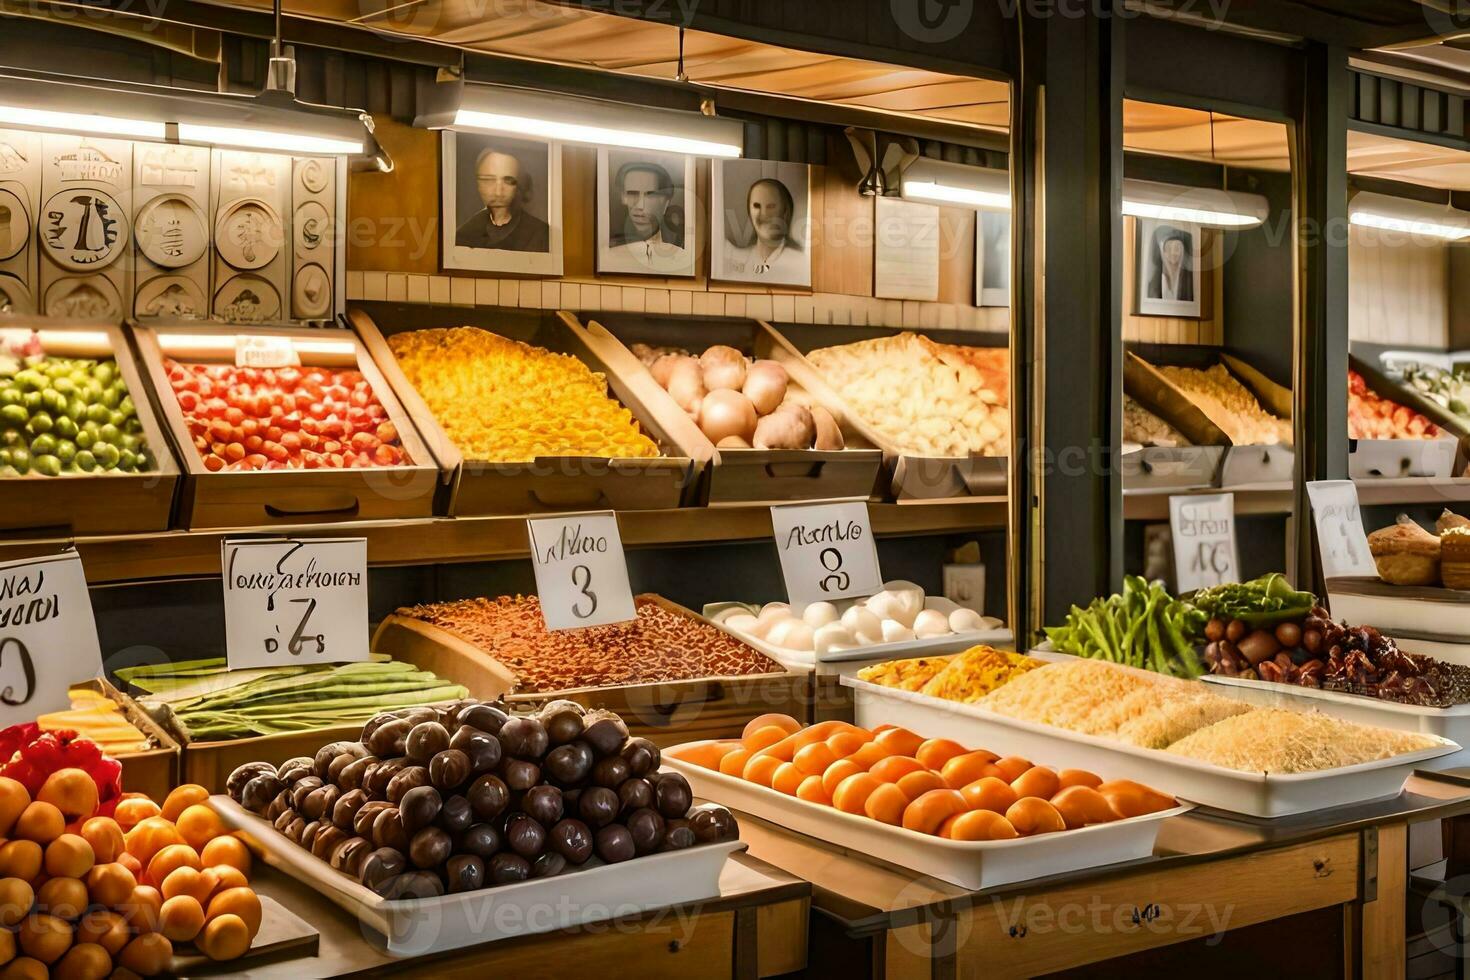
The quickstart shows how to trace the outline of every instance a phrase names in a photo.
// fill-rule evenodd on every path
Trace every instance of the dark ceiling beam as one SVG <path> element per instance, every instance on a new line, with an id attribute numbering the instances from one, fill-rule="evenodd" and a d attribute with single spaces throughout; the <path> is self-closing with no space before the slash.
<path id="1" fill-rule="evenodd" d="M 1290 46 L 1208 29 L 1178 20 L 1141 16 L 1127 21 L 1128 49 L 1135 54 L 1126 62 L 1126 96 L 1131 99 L 1284 122 L 1290 120 L 1299 82 L 1299 52 Z"/>
<path id="2" fill-rule="evenodd" d="M 1364 50 L 1401 44 L 1470 29 L 1470 15 L 1457 15 L 1415 2 L 1404 2 L 1404 19 L 1391 23 L 1374 22 L 1354 17 L 1352 0 L 1340 0 L 1332 11 L 1320 6 L 1283 0 L 1230 0 L 1224 11 L 1224 25 L 1232 27 L 1336 45 L 1351 50 Z M 1175 10 L 1181 16 L 1203 23 L 1210 23 L 1211 8 L 1197 0 L 1158 0 L 1149 6 Z"/>

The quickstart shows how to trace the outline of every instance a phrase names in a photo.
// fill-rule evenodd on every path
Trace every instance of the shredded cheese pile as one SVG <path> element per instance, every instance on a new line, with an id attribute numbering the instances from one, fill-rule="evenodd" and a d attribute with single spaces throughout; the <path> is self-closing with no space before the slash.
<path id="1" fill-rule="evenodd" d="M 1274 708 L 1258 708 L 1246 714 L 1221 721 L 1169 746 L 1170 753 L 1242 771 L 1284 773 L 1314 772 L 1379 760 L 1436 746 L 1438 742 L 1421 734 L 1381 729 L 1349 723 L 1317 712 L 1298 712 Z"/>

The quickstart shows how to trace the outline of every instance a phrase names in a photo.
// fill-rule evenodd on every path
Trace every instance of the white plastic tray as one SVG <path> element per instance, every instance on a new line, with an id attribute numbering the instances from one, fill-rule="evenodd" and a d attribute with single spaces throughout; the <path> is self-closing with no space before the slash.
<path id="1" fill-rule="evenodd" d="M 1347 721 L 1389 729 L 1425 733 L 1458 743 L 1462 748 L 1454 754 L 1434 759 L 1433 764 L 1424 766 L 1426 770 L 1437 771 L 1470 765 L 1470 727 L 1470 704 L 1441 708 L 1402 704 L 1361 695 L 1290 684 L 1217 675 L 1208 675 L 1201 680 L 1220 688 L 1222 692 L 1253 704 L 1297 710 L 1314 709 Z"/>
<path id="2" fill-rule="evenodd" d="M 418 901 L 387 901 L 276 831 L 272 825 L 221 794 L 209 800 L 227 827 L 246 831 L 260 846 L 266 863 L 313 888 L 385 938 L 392 955 L 420 956 L 523 935 L 551 932 L 664 907 L 717 898 L 720 875 L 728 855 L 747 846 L 740 840 L 642 856 L 616 865 L 601 864 L 595 858 L 580 871 Z"/>
<path id="3" fill-rule="evenodd" d="M 996 752 L 1046 759 L 1049 765 L 1089 769 L 1112 778 L 1131 778 L 1191 802 L 1251 816 L 1272 818 L 1397 796 L 1409 775 L 1423 763 L 1461 750 L 1459 744 L 1445 739 L 1440 747 L 1322 772 L 1285 774 L 1247 773 L 1151 749 L 1000 715 L 972 705 L 940 699 L 844 677 L 841 683 L 854 689 L 855 723 L 868 728 L 885 723 L 901 725 L 929 737 L 945 737 Z"/>
<path id="4" fill-rule="evenodd" d="M 1394 594 L 1389 586 L 1349 579 L 1331 579 L 1327 584 L 1329 606 L 1335 619 L 1351 623 L 1371 623 L 1384 633 L 1399 640 L 1402 649 L 1433 656 L 1456 663 L 1470 664 L 1470 592 L 1436 588 L 1404 588 L 1402 594 Z"/>
<path id="5" fill-rule="evenodd" d="M 1193 809 L 1186 804 L 1153 814 L 1061 832 L 1011 840 L 975 842 L 950 840 L 909 830 L 792 797 L 755 783 L 673 758 L 680 746 L 665 751 L 665 765 L 685 775 L 696 797 L 712 800 L 806 835 L 972 890 L 992 888 L 1020 881 L 1139 859 L 1152 855 L 1161 821 Z"/>

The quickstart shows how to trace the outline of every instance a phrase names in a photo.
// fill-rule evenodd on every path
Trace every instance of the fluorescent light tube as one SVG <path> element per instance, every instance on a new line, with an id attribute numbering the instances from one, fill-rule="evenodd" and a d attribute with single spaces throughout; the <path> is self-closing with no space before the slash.
<path id="1" fill-rule="evenodd" d="M 618 129 L 527 117 L 460 109 L 455 117 L 454 128 L 481 130 L 554 140 L 660 151 L 698 156 L 738 158 L 743 149 L 736 144 L 719 143 L 647 131 Z"/>
<path id="2" fill-rule="evenodd" d="M 1470 213 L 1449 206 L 1370 192 L 1360 192 L 1351 199 L 1349 206 L 1349 219 L 1354 225 L 1450 241 L 1470 239 Z"/>
<path id="3" fill-rule="evenodd" d="M 252 149 L 306 154 L 347 155 L 361 155 L 364 151 L 364 142 L 338 139 L 265 129 L 258 129 L 179 122 L 178 137 L 181 143 L 195 143 Z"/>
<path id="4" fill-rule="evenodd" d="M 78 113 L 4 105 L 0 105 L 0 124 L 24 128 L 141 139 L 164 140 L 166 131 L 165 123 L 139 119 Z"/>
<path id="5" fill-rule="evenodd" d="M 1007 171 L 982 168 L 921 157 L 911 162 L 904 170 L 900 179 L 900 195 L 905 199 L 939 204 L 956 205 L 990 211 L 1009 211 L 1011 207 L 1009 175 Z"/>
<path id="6" fill-rule="evenodd" d="M 1124 179 L 1122 213 L 1134 217 L 1171 220 L 1224 228 L 1248 228 L 1262 225 L 1269 213 L 1269 201 L 1259 195 L 1208 188 L 1189 187 L 1150 181 Z"/>

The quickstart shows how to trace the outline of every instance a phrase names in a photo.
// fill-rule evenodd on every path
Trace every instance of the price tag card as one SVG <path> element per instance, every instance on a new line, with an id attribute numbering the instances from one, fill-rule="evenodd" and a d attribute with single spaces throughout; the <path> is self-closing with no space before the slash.
<path id="1" fill-rule="evenodd" d="M 792 606 L 800 608 L 815 602 L 871 595 L 882 590 L 882 580 L 867 504 L 861 501 L 775 506 L 771 508 L 772 523 L 789 601 Z"/>
<path id="2" fill-rule="evenodd" d="M 527 524 L 540 603 L 547 628 L 554 631 L 628 621 L 637 617 L 616 516 L 611 511 L 528 519 Z"/>
<path id="3" fill-rule="evenodd" d="M 1307 484 L 1315 525 L 1324 578 L 1351 577 L 1377 577 L 1377 568 L 1371 554 L 1362 520 L 1356 486 L 1352 481 L 1315 481 Z"/>
<path id="4" fill-rule="evenodd" d="M 225 540 L 222 544 L 222 559 L 228 666 L 233 669 L 287 665 L 355 662 L 369 660 L 366 539 L 276 539 Z"/>
<path id="5" fill-rule="evenodd" d="M 291 366 L 299 366 L 300 362 L 291 337 L 270 335 L 236 335 L 235 340 L 235 361 L 237 367 L 272 368 Z"/>
<path id="6" fill-rule="evenodd" d="M 1178 495 L 1170 497 L 1170 519 L 1174 552 L 1177 590 L 1182 593 L 1239 581 L 1237 544 L 1235 531 L 1233 493 L 1213 495 Z"/>
<path id="7" fill-rule="evenodd" d="M 102 658 L 82 563 L 78 554 L 73 550 L 53 557 L 26 559 L 0 564 L 0 727 L 34 721 L 37 714 L 69 708 L 68 690 L 72 684 L 102 675 Z"/>

